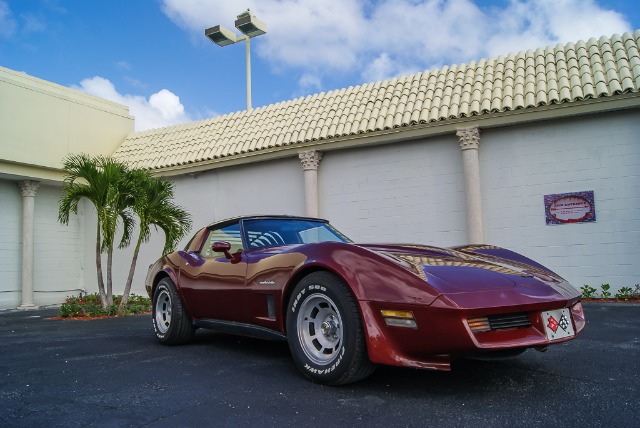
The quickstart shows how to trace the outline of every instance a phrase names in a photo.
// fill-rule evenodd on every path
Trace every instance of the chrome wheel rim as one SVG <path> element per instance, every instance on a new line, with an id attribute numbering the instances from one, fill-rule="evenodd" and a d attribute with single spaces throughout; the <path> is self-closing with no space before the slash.
<path id="1" fill-rule="evenodd" d="M 155 307 L 155 314 L 156 326 L 159 332 L 162 334 L 166 333 L 168 331 L 171 321 L 172 305 L 170 293 L 164 289 L 159 292 L 156 302 Z"/>
<path id="2" fill-rule="evenodd" d="M 342 347 L 343 337 L 343 326 L 340 313 L 333 301 L 323 294 L 312 294 L 305 299 L 300 306 L 297 319 L 297 329 L 299 342 L 307 358 L 317 365 L 328 365 L 336 359 Z"/>

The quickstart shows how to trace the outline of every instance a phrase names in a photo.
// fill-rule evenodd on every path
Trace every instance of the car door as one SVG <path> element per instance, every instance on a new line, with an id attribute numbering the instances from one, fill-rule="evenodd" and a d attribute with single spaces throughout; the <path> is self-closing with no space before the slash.
<path id="1" fill-rule="evenodd" d="M 246 296 L 246 282 L 247 262 L 244 254 L 239 222 L 224 225 L 208 230 L 207 235 L 200 249 L 189 253 L 181 267 L 180 280 L 181 287 L 190 315 L 195 319 L 211 319 L 243 322 L 246 318 L 246 309 L 243 303 Z M 215 252 L 212 247 L 214 242 L 229 242 L 233 256 L 230 260 L 223 252 Z"/>

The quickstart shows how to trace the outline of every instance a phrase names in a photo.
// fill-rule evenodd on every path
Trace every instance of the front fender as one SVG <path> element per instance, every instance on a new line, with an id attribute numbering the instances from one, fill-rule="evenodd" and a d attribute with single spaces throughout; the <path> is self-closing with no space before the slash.
<path id="1" fill-rule="evenodd" d="M 306 258 L 293 271 L 287 288 L 296 283 L 304 274 L 317 270 L 328 270 L 339 276 L 347 283 L 357 300 L 364 301 L 378 301 L 392 303 L 404 303 L 429 305 L 437 298 L 440 293 L 429 285 L 420 275 L 423 272 L 414 272 L 372 251 L 353 244 L 327 242 L 308 246 L 304 249 L 299 249 L 306 254 Z"/>

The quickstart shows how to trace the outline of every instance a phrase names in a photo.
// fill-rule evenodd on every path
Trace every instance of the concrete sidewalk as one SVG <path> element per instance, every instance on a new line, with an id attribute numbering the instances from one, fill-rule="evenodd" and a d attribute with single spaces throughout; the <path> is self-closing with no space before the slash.
<path id="1" fill-rule="evenodd" d="M 586 304 L 585 309 L 588 323 L 584 333 L 574 341 L 550 348 L 545 354 L 529 351 L 515 359 L 491 362 L 471 361 L 456 362 L 451 373 L 381 367 L 366 381 L 344 387 L 325 387 L 307 381 L 295 369 L 286 344 L 199 331 L 193 344 L 179 347 L 166 347 L 156 343 L 149 315 L 88 321 L 51 321 L 56 309 L 0 312 L 0 427 L 77 427 L 272 426 L 435 426 L 439 427 L 488 426 L 530 427 L 573 426 L 640 426 L 640 304 Z"/>

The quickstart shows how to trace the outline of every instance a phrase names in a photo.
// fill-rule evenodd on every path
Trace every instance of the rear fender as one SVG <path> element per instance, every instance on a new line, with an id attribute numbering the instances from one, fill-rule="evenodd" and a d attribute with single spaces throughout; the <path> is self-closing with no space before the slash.
<path id="1" fill-rule="evenodd" d="M 158 271 L 155 276 L 153 282 L 151 297 L 152 299 L 155 292 L 155 290 L 158 284 L 163 278 L 168 277 L 170 278 L 178 290 L 181 295 L 180 288 L 178 284 L 178 277 L 177 273 L 173 268 L 169 266 L 165 266 L 162 270 Z"/>

